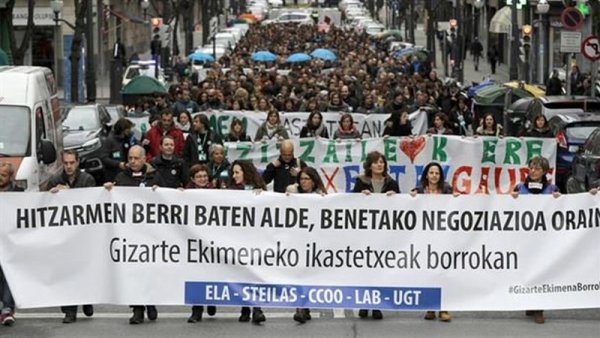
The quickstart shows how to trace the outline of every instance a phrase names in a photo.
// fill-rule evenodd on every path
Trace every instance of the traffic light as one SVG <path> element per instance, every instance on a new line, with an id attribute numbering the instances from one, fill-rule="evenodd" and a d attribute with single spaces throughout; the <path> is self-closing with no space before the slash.
<path id="1" fill-rule="evenodd" d="M 165 48 L 170 46 L 171 40 L 171 29 L 170 25 L 165 23 L 163 19 L 158 17 L 156 17 L 151 19 L 151 42 L 156 40 L 160 41 L 162 47 Z"/>
<path id="2" fill-rule="evenodd" d="M 529 53 L 531 49 L 532 35 L 532 26 L 530 25 L 523 25 L 522 30 L 522 36 L 520 40 L 521 45 L 520 50 L 520 58 L 523 63 L 527 63 L 529 58 Z"/>
<path id="3" fill-rule="evenodd" d="M 162 18 L 152 18 L 151 21 L 151 40 L 161 39 L 160 38 L 160 28 L 163 24 L 163 22 Z"/>

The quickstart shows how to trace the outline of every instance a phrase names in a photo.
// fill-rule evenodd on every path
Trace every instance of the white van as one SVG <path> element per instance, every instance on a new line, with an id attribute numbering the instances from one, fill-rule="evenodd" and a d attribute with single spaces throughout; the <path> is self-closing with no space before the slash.
<path id="1" fill-rule="evenodd" d="M 50 69 L 42 67 L 20 66 L 1 66 L 0 71 L 0 125 L 0 161 L 12 163 L 15 169 L 16 184 L 27 191 L 44 191 L 51 176 L 58 173 L 62 170 L 62 161 L 57 160 L 57 152 L 62 152 L 62 124 L 56 85 L 54 75 Z"/>

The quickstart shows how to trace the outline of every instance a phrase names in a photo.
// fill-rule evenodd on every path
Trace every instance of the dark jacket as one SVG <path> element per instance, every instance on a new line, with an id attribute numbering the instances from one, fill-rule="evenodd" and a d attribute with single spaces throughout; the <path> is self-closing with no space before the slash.
<path id="1" fill-rule="evenodd" d="M 550 138 L 554 137 L 553 133 L 552 132 L 549 128 L 541 129 L 533 128 L 529 130 L 528 129 L 526 136 L 531 137 L 546 138 Z"/>
<path id="2" fill-rule="evenodd" d="M 275 167 L 273 163 L 269 163 L 266 168 L 262 175 L 265 184 L 269 184 L 272 180 L 274 183 L 273 191 L 278 192 L 285 193 L 287 186 L 292 184 L 296 182 L 296 177 L 292 176 L 289 172 L 291 168 L 304 168 L 307 166 L 305 162 L 299 159 L 294 158 L 289 162 L 284 162 L 280 156 L 278 159 L 280 163 L 279 167 Z"/>
<path id="3" fill-rule="evenodd" d="M 76 173 L 75 179 L 71 184 L 67 176 L 64 171 L 63 172 L 52 177 L 49 182 L 47 188 L 51 189 L 59 185 L 67 186 L 70 188 L 77 188 L 92 187 L 96 186 L 96 182 L 93 176 L 85 172 L 80 171 Z"/>
<path id="4" fill-rule="evenodd" d="M 219 188 L 228 181 L 230 164 L 226 157 L 221 165 L 217 165 L 213 162 L 211 160 L 208 164 L 210 180 L 217 188 Z"/>
<path id="5" fill-rule="evenodd" d="M 187 167 L 182 159 L 177 157 L 173 157 L 173 159 L 169 160 L 164 159 L 162 155 L 155 157 L 151 163 L 154 168 L 159 172 L 161 177 L 163 181 L 164 187 L 175 188 L 185 187 L 189 180 L 189 172 Z"/>
<path id="6" fill-rule="evenodd" d="M 24 192 L 24 189 L 14 184 L 14 182 L 10 182 L 9 185 L 8 190 L 7 188 L 6 192 Z"/>
<path id="7" fill-rule="evenodd" d="M 126 170 L 121 172 L 116 176 L 115 181 L 115 186 L 147 187 L 151 187 L 155 185 L 159 186 L 163 186 L 163 182 L 159 172 L 154 169 L 150 164 L 147 163 L 140 173 L 133 173 L 131 169 L 127 168 Z"/>
<path id="8" fill-rule="evenodd" d="M 183 158 L 187 165 L 190 167 L 195 164 L 206 164 L 209 160 L 210 148 L 212 144 L 223 144 L 221 137 L 217 133 L 210 129 L 207 133 L 201 134 L 194 132 L 189 134 L 185 141 L 183 153 Z M 202 145 L 203 155 L 199 150 L 199 145 Z"/>
<path id="9" fill-rule="evenodd" d="M 368 190 L 374 194 L 374 190 L 372 182 L 372 178 L 365 175 L 361 175 L 356 177 L 355 184 L 352 192 L 356 193 L 361 192 L 364 190 Z M 399 186 L 396 180 L 395 180 L 389 176 L 385 176 L 383 185 L 381 193 L 386 193 L 390 191 L 393 191 L 397 193 L 401 193 L 400 192 Z"/>
<path id="10" fill-rule="evenodd" d="M 224 141 L 225 142 L 251 142 L 251 138 L 246 133 L 242 133 L 239 135 L 237 135 L 237 136 L 230 133 L 229 133 L 225 136 Z"/>
<path id="11" fill-rule="evenodd" d="M 104 173 L 106 182 L 113 182 L 116 176 L 121 170 L 119 166 L 121 162 L 127 162 L 127 156 L 130 147 L 136 144 L 135 139 L 133 138 L 125 139 L 112 133 L 106 138 L 101 157 L 105 169 Z"/>
<path id="12" fill-rule="evenodd" d="M 276 130 L 270 134 L 272 135 L 269 135 L 269 130 L 267 126 L 267 122 L 265 122 L 261 124 L 261 125 L 257 130 L 254 141 L 257 142 L 262 141 L 263 137 L 265 137 L 265 136 L 270 139 L 281 137 L 284 139 L 289 139 L 289 136 L 287 131 L 281 123 L 277 125 Z"/>
<path id="13" fill-rule="evenodd" d="M 325 138 L 329 138 L 328 132 L 324 124 L 322 122 L 319 127 L 315 128 L 310 127 L 307 125 L 303 126 L 300 133 L 300 138 L 319 137 Z"/>

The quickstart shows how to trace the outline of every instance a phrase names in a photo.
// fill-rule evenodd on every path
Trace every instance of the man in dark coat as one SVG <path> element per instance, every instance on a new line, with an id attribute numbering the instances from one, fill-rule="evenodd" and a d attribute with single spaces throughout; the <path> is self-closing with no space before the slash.
<path id="1" fill-rule="evenodd" d="M 273 191 L 284 193 L 289 185 L 296 183 L 296 177 L 302 168 L 307 166 L 305 162 L 299 159 L 294 157 L 294 148 L 293 143 L 289 140 L 285 140 L 281 142 L 280 151 L 280 156 L 268 165 L 262 175 L 265 184 L 269 184 L 272 181 L 274 181 Z"/>
<path id="2" fill-rule="evenodd" d="M 181 188 L 185 187 L 189 179 L 189 175 L 187 167 L 182 159 L 174 155 L 175 143 L 174 139 L 171 136 L 167 135 L 163 137 L 161 144 L 161 154 L 153 159 L 152 165 L 160 174 L 164 182 L 164 187 L 175 188 Z"/>
<path id="3" fill-rule="evenodd" d="M 65 189 L 77 188 L 94 187 L 96 184 L 95 179 L 88 173 L 79 170 L 80 161 L 78 153 L 73 150 L 65 150 L 62 154 L 63 171 L 50 179 L 48 186 L 50 192 L 55 193 Z M 77 305 L 72 305 L 68 306 L 62 306 L 61 311 L 66 315 L 63 319 L 63 323 L 67 324 L 75 322 L 77 318 Z M 89 317 L 93 315 L 94 311 L 92 305 L 83 305 L 83 311 L 85 315 Z"/>
<path id="4" fill-rule="evenodd" d="M 118 173 L 126 169 L 127 159 L 127 155 L 130 148 L 137 143 L 133 135 L 132 129 L 134 125 L 131 121 L 125 118 L 120 118 L 115 124 L 112 131 L 105 140 L 101 157 L 102 162 L 105 169 L 105 182 L 113 182 Z"/>
<path id="5" fill-rule="evenodd" d="M 550 78 L 548 79 L 546 87 L 546 95 L 562 95 L 562 83 L 558 75 L 559 75 L 557 70 L 555 69 L 552 74 Z"/>
<path id="6" fill-rule="evenodd" d="M 150 164 L 146 163 L 146 153 L 143 147 L 136 145 L 129 149 L 127 168 L 116 176 L 114 184 L 110 182 L 105 183 L 104 186 L 107 190 L 111 190 L 114 185 L 119 186 L 142 187 L 150 187 L 155 188 L 163 185 L 162 179 L 159 172 L 154 169 Z M 152 321 L 156 320 L 158 314 L 155 305 L 132 305 L 133 315 L 128 322 L 131 324 L 140 324 L 144 322 L 144 309 L 147 313 L 148 319 Z"/>

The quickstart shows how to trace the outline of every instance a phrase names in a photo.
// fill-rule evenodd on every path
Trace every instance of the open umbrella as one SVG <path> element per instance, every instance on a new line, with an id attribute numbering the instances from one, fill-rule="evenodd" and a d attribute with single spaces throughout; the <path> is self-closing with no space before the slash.
<path id="1" fill-rule="evenodd" d="M 483 82 L 482 82 L 475 86 L 470 87 L 467 93 L 470 98 L 475 96 L 477 92 L 489 86 L 496 84 L 494 80 L 487 80 Z"/>
<path id="2" fill-rule="evenodd" d="M 511 98 L 511 103 L 521 98 L 532 97 L 533 95 L 526 91 L 519 88 L 510 88 L 504 85 L 499 84 L 495 84 L 486 87 L 478 91 L 475 95 L 474 99 L 477 104 L 482 105 L 503 105 L 505 100 L 506 95 L 510 92 L 512 97 Z"/>
<path id="3" fill-rule="evenodd" d="M 274 61 L 277 59 L 277 55 L 274 54 L 268 51 L 260 51 L 256 52 L 251 55 L 251 59 L 255 61 L 265 62 L 269 62 Z"/>
<path id="4" fill-rule="evenodd" d="M 260 21 L 254 14 L 250 13 L 246 13 L 242 14 L 237 18 L 245 20 L 247 22 L 252 23 Z M 252 22 L 249 22 L 250 21 Z"/>
<path id="5" fill-rule="evenodd" d="M 380 33 L 378 33 L 377 38 L 383 39 L 388 37 L 393 36 L 398 38 L 402 38 L 403 36 L 403 35 L 402 31 L 398 30 L 388 30 Z"/>
<path id="6" fill-rule="evenodd" d="M 209 62 L 210 62 L 214 61 L 214 57 L 211 55 L 206 53 L 200 52 L 194 52 L 188 56 L 188 59 L 192 61 Z"/>
<path id="7" fill-rule="evenodd" d="M 165 86 L 156 79 L 152 77 L 144 75 L 139 75 L 134 78 L 123 88 L 121 93 L 124 95 L 151 95 L 155 93 L 167 93 Z"/>
<path id="8" fill-rule="evenodd" d="M 336 55 L 332 51 L 328 49 L 318 48 L 313 51 L 310 55 L 315 58 L 320 59 L 332 61 L 334 61 L 337 59 Z"/>
<path id="9" fill-rule="evenodd" d="M 292 63 L 296 63 L 309 61 L 311 60 L 311 56 L 307 54 L 303 53 L 296 53 L 289 56 L 286 61 Z"/>
<path id="10" fill-rule="evenodd" d="M 545 96 L 545 91 L 542 89 L 534 85 L 528 84 L 523 84 L 523 89 L 535 97 L 538 97 Z M 503 84 L 511 88 L 519 88 L 520 83 L 516 81 L 514 81 L 505 83 Z"/>

